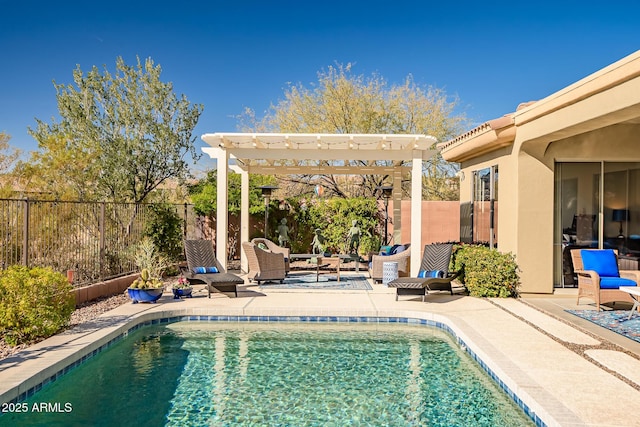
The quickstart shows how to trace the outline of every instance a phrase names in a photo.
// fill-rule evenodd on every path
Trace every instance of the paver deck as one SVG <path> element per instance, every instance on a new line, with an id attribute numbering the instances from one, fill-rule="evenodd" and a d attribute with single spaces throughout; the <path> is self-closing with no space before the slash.
<path id="1" fill-rule="evenodd" d="M 70 359 L 82 357 L 127 328 L 127 324 L 135 319 L 168 317 L 176 315 L 309 316 L 351 316 L 420 318 L 444 322 L 460 338 L 549 426 L 640 426 L 640 420 L 634 410 L 640 399 L 640 344 L 621 336 L 613 337 L 605 330 L 580 319 L 564 318 L 564 308 L 575 308 L 575 298 L 570 296 L 525 297 L 520 300 L 482 299 L 445 293 L 427 295 L 427 302 L 421 302 L 419 297 L 395 301 L 395 290 L 374 284 L 370 291 L 322 290 L 268 292 L 256 285 L 239 286 L 239 299 L 215 293 L 209 300 L 204 289 L 195 289 L 194 298 L 175 300 L 167 291 L 158 304 L 126 304 L 102 316 L 93 323 L 51 338 L 0 362 L 0 402 L 5 402 L 69 364 Z M 602 347 L 602 343 L 611 341 L 624 346 L 623 351 Z M 587 357 L 575 349 L 585 349 Z"/>

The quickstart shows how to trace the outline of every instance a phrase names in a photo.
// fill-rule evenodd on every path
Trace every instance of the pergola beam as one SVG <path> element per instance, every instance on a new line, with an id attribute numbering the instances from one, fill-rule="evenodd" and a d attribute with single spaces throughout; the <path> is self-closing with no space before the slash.
<path id="1" fill-rule="evenodd" d="M 359 150 L 355 149 L 349 150 L 335 150 L 319 148 L 317 149 L 288 149 L 284 148 L 272 149 L 260 149 L 255 147 L 253 148 L 240 148 L 224 149 L 229 153 L 230 157 L 245 160 L 273 160 L 282 159 L 298 161 L 307 160 L 353 160 L 374 161 L 378 160 L 401 161 L 411 161 L 413 158 L 412 151 L 386 149 L 376 150 Z M 422 155 L 421 160 L 427 160 L 435 154 L 438 150 L 418 150 Z M 207 154 L 211 148 L 205 147 L 203 150 Z"/>
<path id="2" fill-rule="evenodd" d="M 360 175 L 364 174 L 385 175 L 399 171 L 404 174 L 410 173 L 412 167 L 399 167 L 373 166 L 369 167 L 365 166 L 285 166 L 241 165 L 236 165 L 238 168 L 251 174 L 272 175 Z"/>

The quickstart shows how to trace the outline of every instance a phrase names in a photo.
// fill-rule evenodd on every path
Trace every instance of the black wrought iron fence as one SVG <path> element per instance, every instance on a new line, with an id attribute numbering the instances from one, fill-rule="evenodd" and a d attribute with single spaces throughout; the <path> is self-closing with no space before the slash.
<path id="1" fill-rule="evenodd" d="M 145 226 L 149 220 L 152 204 L 120 204 L 101 202 L 46 201 L 22 199 L 0 199 L 0 267 L 4 269 L 11 265 L 47 266 L 63 273 L 73 271 L 75 286 L 120 276 L 135 271 L 135 266 L 132 261 L 131 250 L 144 236 Z M 183 238 L 200 238 L 206 231 L 200 230 L 192 204 L 172 205 L 183 220 Z"/>

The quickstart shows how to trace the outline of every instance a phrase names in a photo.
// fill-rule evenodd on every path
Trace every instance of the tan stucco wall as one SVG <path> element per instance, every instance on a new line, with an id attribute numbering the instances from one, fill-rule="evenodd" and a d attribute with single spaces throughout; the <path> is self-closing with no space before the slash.
<path id="1" fill-rule="evenodd" d="M 461 203 L 471 201 L 472 172 L 495 164 L 499 166 L 499 184 L 498 195 L 500 214 L 498 218 L 499 250 L 514 253 L 521 269 L 521 291 L 535 293 L 553 293 L 554 183 L 555 163 L 563 161 L 617 161 L 640 162 L 640 50 L 615 63 L 539 101 L 524 105 L 514 113 L 515 135 L 512 147 L 486 153 L 482 148 L 490 148 L 492 141 L 487 139 L 491 134 L 484 125 L 443 145 L 443 158 L 452 161 L 460 161 L 466 180 L 461 183 Z"/>

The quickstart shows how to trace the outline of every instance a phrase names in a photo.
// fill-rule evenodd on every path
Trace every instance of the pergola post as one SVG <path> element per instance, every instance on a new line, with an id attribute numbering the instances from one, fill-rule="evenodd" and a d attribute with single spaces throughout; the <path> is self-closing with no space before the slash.
<path id="1" fill-rule="evenodd" d="M 241 182 L 241 200 L 240 223 L 240 243 L 245 242 L 249 240 L 249 205 L 250 197 L 249 190 L 250 192 L 249 183 L 249 173 L 236 165 L 230 167 L 235 172 L 240 174 Z M 248 261 L 240 246 L 240 267 L 242 272 L 248 272 Z"/>
<path id="2" fill-rule="evenodd" d="M 228 184 L 229 156 L 228 151 L 217 148 L 215 150 L 217 162 L 217 190 L 216 213 L 216 257 L 224 269 L 227 270 L 228 222 Z"/>
<path id="3" fill-rule="evenodd" d="M 422 253 L 422 192 L 422 151 L 416 150 L 412 150 L 411 191 L 411 244 L 410 248 L 411 252 L 411 277 L 417 277 L 421 263 Z"/>

